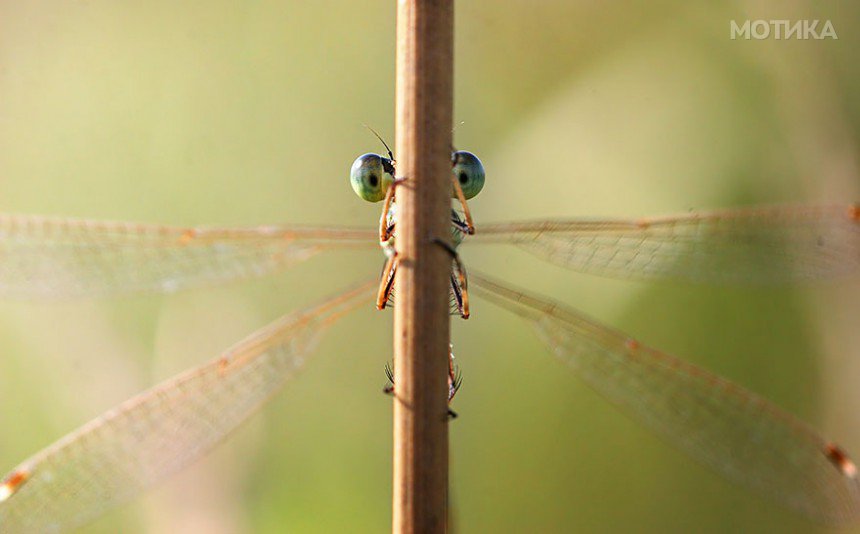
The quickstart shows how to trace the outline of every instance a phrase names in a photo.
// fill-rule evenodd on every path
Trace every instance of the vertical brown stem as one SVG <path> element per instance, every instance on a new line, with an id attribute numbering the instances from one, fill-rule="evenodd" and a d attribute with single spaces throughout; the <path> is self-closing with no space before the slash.
<path id="1" fill-rule="evenodd" d="M 447 384 L 449 340 L 448 283 L 452 258 L 433 239 L 447 239 L 450 233 L 451 165 L 450 161 L 453 94 L 453 0 L 397 0 L 396 71 L 396 152 L 398 174 L 407 180 L 397 191 L 398 212 L 396 246 L 399 262 L 395 284 L 394 357 L 395 365 L 393 531 L 397 533 L 445 532 L 448 473 Z"/>

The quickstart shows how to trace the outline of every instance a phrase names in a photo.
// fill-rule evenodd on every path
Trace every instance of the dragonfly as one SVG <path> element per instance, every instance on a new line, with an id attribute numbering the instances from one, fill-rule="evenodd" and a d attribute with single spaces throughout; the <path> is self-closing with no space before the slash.
<path id="1" fill-rule="evenodd" d="M 550 352 L 618 409 L 717 473 L 817 522 L 840 526 L 860 517 L 860 485 L 856 466 L 845 450 L 781 408 L 734 383 L 656 349 L 561 304 L 475 272 L 467 276 L 458 253 L 460 244 L 516 246 L 560 267 L 603 276 L 677 282 L 764 285 L 833 278 L 857 273 L 860 262 L 860 206 L 766 206 L 627 220 L 542 220 L 474 225 L 467 204 L 483 187 L 486 173 L 478 157 L 459 150 L 452 155 L 452 199 L 451 234 L 438 242 L 452 252 L 451 293 L 453 314 L 468 317 L 471 294 L 512 312 L 531 326 Z M 212 360 L 161 383 L 93 419 L 11 469 L 0 481 L 0 531 L 61 531 L 84 524 L 114 506 L 127 501 L 203 456 L 282 388 L 306 362 L 328 327 L 352 309 L 373 302 L 380 309 L 395 301 L 397 190 L 406 179 L 397 176 L 391 150 L 386 156 L 366 154 L 355 160 L 349 180 L 361 199 L 384 203 L 379 229 L 293 226 L 219 227 L 183 227 L 9 215 L 0 215 L 0 298 L 106 297 L 142 293 L 166 293 L 270 274 L 331 250 L 382 247 L 386 259 L 382 276 L 349 289 L 314 306 L 288 314 L 244 338 Z M 460 386 L 452 365 L 448 397 Z"/>

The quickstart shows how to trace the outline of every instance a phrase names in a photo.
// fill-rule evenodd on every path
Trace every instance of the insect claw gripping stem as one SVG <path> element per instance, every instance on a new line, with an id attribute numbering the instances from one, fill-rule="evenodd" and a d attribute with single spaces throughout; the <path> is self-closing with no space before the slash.
<path id="1" fill-rule="evenodd" d="M 453 363 L 450 356 L 449 359 L 449 403 L 462 385 L 462 375 L 459 370 L 454 368 Z M 394 396 L 395 394 L 394 373 L 392 365 L 387 362 L 384 367 L 384 372 L 386 376 L 388 383 L 383 387 L 382 392 L 387 395 Z M 456 419 L 459 414 L 449 407 L 447 410 L 447 415 L 449 419 Z"/>

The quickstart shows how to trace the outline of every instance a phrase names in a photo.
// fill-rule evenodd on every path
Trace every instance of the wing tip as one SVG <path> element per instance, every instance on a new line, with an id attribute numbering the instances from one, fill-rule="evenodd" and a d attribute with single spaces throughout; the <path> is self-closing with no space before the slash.
<path id="1" fill-rule="evenodd" d="M 14 471 L 3 480 L 2 485 L 0 485 L 0 503 L 1 503 L 7 500 L 19 490 L 30 478 L 31 474 L 28 470 L 23 469 L 19 469 Z"/>
<path id="2" fill-rule="evenodd" d="M 858 471 L 856 464 L 852 461 L 844 450 L 833 442 L 831 442 L 825 445 L 824 453 L 828 460 L 846 477 L 852 479 L 856 479 Z"/>

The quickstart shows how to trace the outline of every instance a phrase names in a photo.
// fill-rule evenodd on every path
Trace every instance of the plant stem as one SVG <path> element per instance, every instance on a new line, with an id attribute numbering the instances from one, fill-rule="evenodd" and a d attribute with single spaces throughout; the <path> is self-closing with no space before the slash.
<path id="1" fill-rule="evenodd" d="M 397 190 L 398 216 L 396 246 L 399 262 L 395 280 L 394 359 L 396 398 L 394 405 L 393 531 L 397 533 L 444 532 L 446 528 L 448 468 L 447 372 L 450 334 L 448 292 L 451 258 L 448 252 L 433 242 L 434 238 L 448 239 L 450 234 L 453 83 L 453 0 L 397 0 L 396 62 L 396 151 L 398 175 L 407 179 Z"/>

